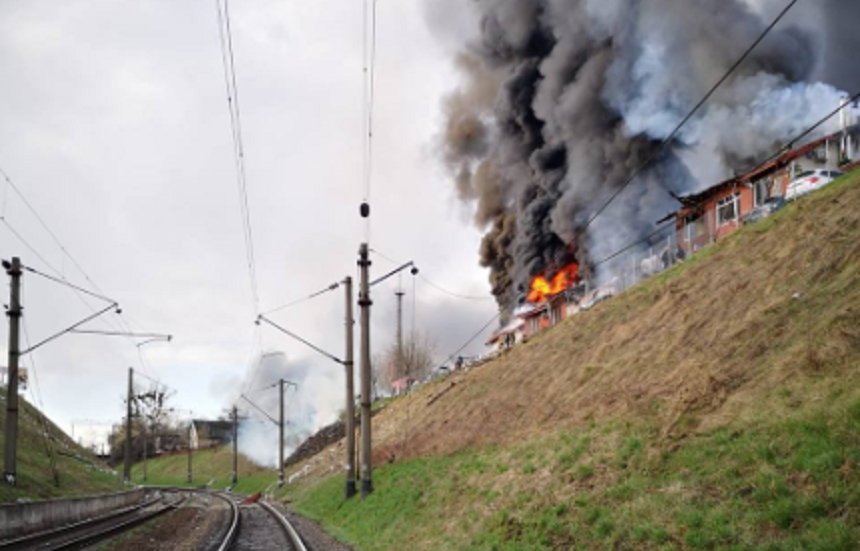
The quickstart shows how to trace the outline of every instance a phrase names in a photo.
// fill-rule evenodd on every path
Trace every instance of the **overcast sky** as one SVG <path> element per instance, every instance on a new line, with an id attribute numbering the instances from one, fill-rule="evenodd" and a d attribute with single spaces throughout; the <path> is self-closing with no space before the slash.
<path id="1" fill-rule="evenodd" d="M 242 379 L 258 345 L 246 265 L 215 5 L 214 1 L 4 0 L 0 5 L 0 165 L 98 287 L 121 304 L 133 329 L 175 334 L 174 343 L 146 345 L 146 373 L 176 388 L 175 407 L 194 409 L 195 416 L 217 416 Z M 354 0 L 315 0 L 311 2 L 262 0 L 230 3 L 243 126 L 249 195 L 262 308 L 273 308 L 355 273 L 356 252 L 365 232 L 357 213 L 362 196 L 362 3 Z M 397 260 L 414 259 L 431 280 L 457 292 L 490 297 L 485 272 L 476 265 L 480 235 L 454 197 L 434 153 L 442 97 L 456 85 L 449 40 L 431 32 L 423 2 L 379 2 L 374 162 L 372 246 Z M 128 366 L 141 367 L 136 348 L 126 339 L 68 335 L 45 346 L 23 363 L 36 366 L 46 413 L 68 430 L 74 420 L 119 421 Z M 0 191 L 2 216 L 45 260 L 38 258 L 4 226 L 0 226 L 0 255 L 51 273 L 55 269 L 77 285 L 91 286 L 5 182 Z M 495 313 L 494 301 L 457 301 L 417 281 L 416 323 L 435 337 L 440 355 L 454 350 Z M 26 274 L 24 300 L 27 331 L 34 342 L 92 313 L 74 292 Z M 342 296 L 339 292 L 276 315 L 277 320 L 338 355 L 343 348 Z M 392 339 L 394 315 L 393 285 L 375 291 L 373 345 L 379 349 Z M 321 366 L 327 361 L 263 328 L 264 349 L 285 351 L 291 359 Z M 377 258 L 372 269 L 377 276 L 392 266 Z M 8 332 L 5 322 L 0 330 L 4 351 Z M 106 322 L 93 322 L 91 328 L 110 329 Z M 437 8 L 428 20 L 445 19 Z M 411 295 L 411 276 L 403 282 Z"/>

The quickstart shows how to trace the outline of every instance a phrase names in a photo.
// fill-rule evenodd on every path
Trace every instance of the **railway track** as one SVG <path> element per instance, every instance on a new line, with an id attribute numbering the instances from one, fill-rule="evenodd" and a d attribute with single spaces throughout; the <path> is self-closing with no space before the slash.
<path id="1" fill-rule="evenodd" d="M 166 494 L 159 498 L 96 518 L 19 538 L 0 541 L 0 551 L 34 550 L 45 551 L 54 551 L 80 549 L 128 531 L 180 506 L 188 496 L 176 493 L 169 501 Z"/>
<path id="2" fill-rule="evenodd" d="M 164 514 L 178 509 L 197 492 L 174 489 L 162 489 L 163 493 L 156 498 L 141 504 L 85 521 L 15 539 L 0 541 L 0 551 L 36 550 L 41 551 L 61 551 L 83 549 L 126 533 Z M 212 538 L 199 548 L 210 551 L 246 551 L 275 550 L 308 551 L 296 530 L 282 513 L 266 502 L 242 503 L 242 497 L 228 494 L 201 492 L 213 498 L 222 500 L 227 506 L 227 513 L 223 518 L 223 527 L 212 533 Z"/>
<path id="3" fill-rule="evenodd" d="M 274 507 L 266 502 L 260 501 L 256 503 L 238 505 L 234 502 L 239 516 L 238 527 L 234 540 L 226 547 L 219 548 L 219 551 L 251 551 L 274 550 L 307 551 L 306 546 L 295 529 L 285 516 Z"/>

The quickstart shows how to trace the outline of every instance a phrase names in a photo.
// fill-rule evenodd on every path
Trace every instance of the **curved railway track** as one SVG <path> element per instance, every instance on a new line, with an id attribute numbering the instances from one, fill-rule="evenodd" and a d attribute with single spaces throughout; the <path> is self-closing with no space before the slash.
<path id="1" fill-rule="evenodd" d="M 80 549 L 106 539 L 128 531 L 180 506 L 187 497 L 180 494 L 178 499 L 165 503 L 165 496 L 125 509 L 92 519 L 14 539 L 0 541 L 0 550 L 5 551 L 27 550 L 54 551 Z"/>
<path id="2" fill-rule="evenodd" d="M 61 551 L 81 549 L 125 533 L 183 505 L 195 491 L 165 488 L 162 495 L 144 503 L 92 519 L 15 539 L 0 541 L 0 551 L 36 550 L 41 551 Z M 241 496 L 205 492 L 227 503 L 229 512 L 223 527 L 205 548 L 214 551 L 240 551 L 273 550 L 308 551 L 296 530 L 283 514 L 270 504 L 262 501 L 246 504 L 241 502 Z"/>
<path id="3" fill-rule="evenodd" d="M 271 505 L 263 501 L 237 506 L 239 514 L 238 530 L 235 539 L 229 546 L 221 549 L 229 549 L 233 551 L 247 551 L 284 549 L 292 551 L 307 551 L 306 547 L 298 533 L 284 515 Z"/>

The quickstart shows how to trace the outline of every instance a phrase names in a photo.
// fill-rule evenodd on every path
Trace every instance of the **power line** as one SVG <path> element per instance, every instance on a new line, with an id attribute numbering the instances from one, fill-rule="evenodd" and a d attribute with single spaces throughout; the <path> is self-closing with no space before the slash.
<path id="1" fill-rule="evenodd" d="M 77 260 L 64 245 L 39 214 L 4 170 L 0 167 L 0 174 L 2 174 L 5 180 L 18 196 L 59 248 L 64 256 L 68 257 L 76 268 L 99 294 L 105 294 L 83 268 Z M 5 210 L 3 220 L 5 223 Z"/>
<path id="2" fill-rule="evenodd" d="M 454 357 L 458 355 L 484 333 L 484 331 L 492 325 L 496 320 L 500 318 L 501 313 L 496 313 L 484 326 L 463 345 L 453 353 L 445 360 L 444 364 L 449 363 Z"/>
<path id="3" fill-rule="evenodd" d="M 259 290 L 258 286 L 252 224 L 248 197 L 244 147 L 239 97 L 235 67 L 235 62 L 229 6 L 229 0 L 221 0 L 216 0 L 222 61 L 234 149 L 237 185 L 239 193 L 240 216 L 242 220 L 247 266 L 249 273 L 254 310 L 255 315 L 259 315 Z"/>
<path id="4" fill-rule="evenodd" d="M 0 166 L 0 174 L 6 182 L 20 199 L 61 251 L 63 255 L 69 259 L 78 271 L 100 296 L 70 283 L 63 273 L 46 260 L 11 224 L 5 217 L 6 204 L 3 205 L 3 215 L 0 219 L 11 233 L 35 256 L 64 282 L 75 289 L 79 300 L 89 309 L 95 313 L 94 307 L 79 294 L 84 293 L 103 300 L 105 294 L 95 281 L 94 281 L 46 222 L 7 173 Z M 119 316 L 119 326 L 125 325 L 126 329 L 133 331 L 123 316 Z M 112 320 L 102 319 L 101 321 L 113 329 L 117 327 Z"/>
<path id="5" fill-rule="evenodd" d="M 80 293 L 85 293 L 92 296 L 96 296 L 102 300 L 115 302 L 87 291 L 80 287 L 70 283 L 66 280 L 60 271 L 58 270 L 39 253 L 5 218 L 0 219 L 15 237 L 43 263 L 64 280 L 60 280 L 46 275 L 29 268 L 33 273 L 37 273 L 61 284 L 66 285 L 74 290 L 77 298 L 83 304 L 94 314 L 93 319 L 100 317 L 96 315 L 96 310 Z M 117 329 L 117 326 L 112 323 L 108 318 L 100 318 L 101 321 L 113 329 Z"/>
<path id="6" fill-rule="evenodd" d="M 423 269 L 418 275 L 422 280 L 435 289 L 454 298 L 473 301 L 486 301 L 495 300 L 494 297 L 488 296 L 486 297 L 472 296 L 452 291 L 434 282 L 424 275 Z M 400 264 L 400 263 L 388 256 L 387 256 L 376 249 L 370 249 L 370 251 L 385 260 L 393 264 Z"/>
<path id="7" fill-rule="evenodd" d="M 650 155 L 646 159 L 609 198 L 584 224 L 577 232 L 573 240 L 573 243 L 648 166 L 664 152 L 680 131 L 709 100 L 716 92 L 743 63 L 755 49 L 776 26 L 799 0 L 792 0 L 776 18 L 763 32 L 758 38 L 731 67 L 726 73 L 709 91 L 676 127 L 661 143 L 655 151 Z"/>
<path id="8" fill-rule="evenodd" d="M 23 269 L 29 272 L 64 286 L 68 287 L 92 297 L 110 303 L 115 303 L 117 301 L 92 292 L 71 283 L 66 280 L 56 278 L 31 267 L 27 266 L 22 266 Z"/>
<path id="9" fill-rule="evenodd" d="M 335 282 L 324 289 L 283 305 L 274 309 L 263 312 L 259 315 L 267 315 L 281 311 L 298 305 L 314 299 L 330 292 L 337 290 L 340 286 L 340 282 Z"/>
<path id="10" fill-rule="evenodd" d="M 775 152 L 759 163 L 747 173 L 749 174 L 754 173 L 782 155 L 788 150 L 792 149 L 796 144 L 808 136 L 842 111 L 849 105 L 860 98 L 860 91 L 858 91 L 839 107 L 830 112 L 825 116 L 777 149 Z M 593 268 L 611 261 L 640 244 L 649 241 L 664 231 L 669 227 L 675 224 L 675 220 L 671 220 L 660 226 L 653 232 L 643 238 L 639 239 L 593 264 Z"/>
<path id="11" fill-rule="evenodd" d="M 429 285 L 438 291 L 455 298 L 472 301 L 486 301 L 495 300 L 493 296 L 483 297 L 466 295 L 454 292 L 442 287 L 430 280 L 423 273 L 418 276 Z"/>
<path id="12" fill-rule="evenodd" d="M 29 356 L 29 366 L 33 379 L 33 384 L 31 387 L 31 394 L 33 398 L 38 400 L 39 411 L 36 413 L 37 421 L 41 421 L 43 433 L 43 442 L 55 483 L 59 485 L 59 474 L 56 465 L 53 447 L 50 442 L 49 427 L 46 416 L 46 411 L 40 386 L 38 380 L 36 365 L 35 355 Z M 22 316 L 22 323 L 25 341 L 28 349 L 31 348 L 29 333 L 26 321 L 26 317 Z M 22 299 L 25 294 L 23 283 L 21 286 Z"/>

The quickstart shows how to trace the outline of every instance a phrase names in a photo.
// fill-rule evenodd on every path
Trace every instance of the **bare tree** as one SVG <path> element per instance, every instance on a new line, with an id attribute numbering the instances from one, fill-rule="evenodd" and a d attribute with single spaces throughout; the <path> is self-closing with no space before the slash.
<path id="1" fill-rule="evenodd" d="M 381 384 L 389 388 L 395 381 L 406 378 L 421 380 L 427 377 L 431 372 L 434 366 L 435 344 L 429 336 L 419 332 L 405 336 L 401 350 L 395 342 L 379 356 L 375 363 Z"/>

